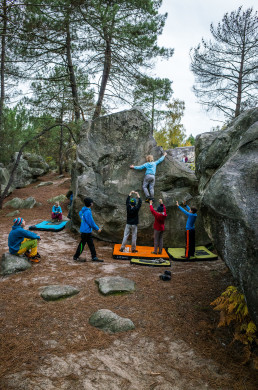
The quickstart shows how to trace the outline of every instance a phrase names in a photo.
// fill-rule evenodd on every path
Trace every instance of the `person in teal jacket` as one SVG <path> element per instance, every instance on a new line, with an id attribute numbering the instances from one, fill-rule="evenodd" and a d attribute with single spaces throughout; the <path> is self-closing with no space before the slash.
<path id="1" fill-rule="evenodd" d="M 12 229 L 9 234 L 8 239 L 9 253 L 15 255 L 19 255 L 26 254 L 30 261 L 36 262 L 40 262 L 39 258 L 41 257 L 37 251 L 37 240 L 40 240 L 40 236 L 39 236 L 33 232 L 24 229 L 26 224 L 23 218 L 19 217 L 14 219 Z"/>
<path id="2" fill-rule="evenodd" d="M 56 220 L 56 219 L 60 221 L 62 220 L 62 210 L 60 205 L 58 201 L 56 202 L 55 203 L 52 208 L 52 214 L 51 212 L 52 219 Z"/>
<path id="3" fill-rule="evenodd" d="M 164 159 L 167 154 L 166 151 L 163 156 L 159 159 L 155 161 L 154 160 L 153 156 L 151 155 L 146 156 L 146 163 L 142 165 L 138 166 L 130 165 L 130 169 L 141 170 L 146 169 L 145 175 L 143 183 L 143 190 L 146 197 L 146 198 L 145 202 L 149 202 L 150 200 L 154 200 L 154 191 L 155 179 L 156 169 L 157 165 L 161 163 Z"/>
<path id="4" fill-rule="evenodd" d="M 101 229 L 97 226 L 93 218 L 91 210 L 93 206 L 93 200 L 87 196 L 84 200 L 85 206 L 80 210 L 79 215 L 81 219 L 80 231 L 81 235 L 81 240 L 77 248 L 75 255 L 73 256 L 73 260 L 78 262 L 84 262 L 85 260 L 80 259 L 80 256 L 83 251 L 86 244 L 87 243 L 89 247 L 91 254 L 93 262 L 104 262 L 97 257 L 95 248 L 92 236 L 92 230 L 97 230 L 100 234 Z"/>
<path id="5" fill-rule="evenodd" d="M 189 260 L 191 256 L 194 256 L 195 252 L 195 223 L 197 216 L 197 210 L 195 206 L 188 207 L 190 206 L 186 205 L 186 201 L 183 201 L 183 205 L 185 206 L 187 210 L 186 210 L 182 207 L 179 204 L 176 200 L 176 204 L 181 211 L 189 218 L 187 218 L 186 227 L 186 241 L 185 252 L 185 256 L 181 256 L 184 258 L 188 260 Z"/>

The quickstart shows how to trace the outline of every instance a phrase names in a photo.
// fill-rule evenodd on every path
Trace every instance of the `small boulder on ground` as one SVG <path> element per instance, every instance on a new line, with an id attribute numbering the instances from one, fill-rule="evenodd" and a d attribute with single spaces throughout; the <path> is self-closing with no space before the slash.
<path id="1" fill-rule="evenodd" d="M 8 217 L 12 217 L 17 215 L 21 212 L 18 210 L 14 210 L 16 211 L 11 212 L 5 215 Z"/>
<path id="2" fill-rule="evenodd" d="M 109 333 L 114 333 L 127 331 L 135 329 L 135 325 L 134 324 L 130 319 L 121 317 L 109 310 L 105 309 L 101 309 L 96 312 L 90 317 L 89 322 L 91 325 Z"/>
<path id="3" fill-rule="evenodd" d="M 61 195 L 56 196 L 49 199 L 48 202 L 49 203 L 53 203 L 57 202 L 57 201 L 61 203 L 66 201 L 67 199 L 66 195 L 61 194 Z"/>
<path id="4" fill-rule="evenodd" d="M 72 286 L 66 285 L 50 285 L 52 286 L 47 286 L 42 289 L 41 292 L 41 296 L 44 300 L 49 301 L 53 301 L 62 299 L 70 297 L 79 293 L 81 291 L 77 288 Z"/>
<path id="5" fill-rule="evenodd" d="M 121 277 L 101 277 L 103 278 L 96 279 L 96 283 L 98 284 L 100 292 L 105 295 L 111 294 L 122 293 L 126 293 L 133 292 L 135 289 L 135 282 L 129 279 Z"/>
<path id="6" fill-rule="evenodd" d="M 22 199 L 17 197 L 5 203 L 3 207 L 10 207 L 16 209 L 30 209 L 34 207 L 35 206 L 39 205 L 36 201 L 34 197 L 29 197 L 25 199 Z"/>
<path id="7" fill-rule="evenodd" d="M 2 256 L 1 265 L 1 275 L 5 276 L 8 275 L 27 270 L 27 269 L 31 268 L 31 264 L 29 260 L 28 260 L 24 257 L 13 255 L 8 253 L 4 253 Z"/>
<path id="8" fill-rule="evenodd" d="M 42 182 L 35 186 L 35 188 L 46 186 L 52 185 L 54 183 L 50 181 L 47 182 Z"/>

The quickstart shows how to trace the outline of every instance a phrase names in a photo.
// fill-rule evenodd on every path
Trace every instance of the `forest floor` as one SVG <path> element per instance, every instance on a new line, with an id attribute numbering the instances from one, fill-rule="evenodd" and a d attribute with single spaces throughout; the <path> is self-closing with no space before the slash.
<path id="1" fill-rule="evenodd" d="M 164 268 L 133 266 L 128 261 L 112 259 L 112 243 L 95 240 L 97 254 L 105 263 L 91 263 L 88 249 L 84 254 L 88 261 L 84 263 L 74 263 L 73 256 L 80 237 L 66 229 L 59 233 L 40 232 L 39 251 L 42 257 L 40 263 L 34 264 L 29 270 L 0 279 L 0 333 L 1 337 L 0 360 L 0 390 L 7 390 L 86 390 L 96 389 L 105 390 L 185 390 L 193 389 L 248 390 L 258 390 L 257 372 L 249 364 L 242 365 L 244 358 L 242 345 L 232 342 L 233 337 L 230 328 L 217 328 L 219 314 L 209 304 L 233 283 L 231 274 L 221 260 L 190 263 L 172 262 L 172 279 L 168 282 L 161 281 L 159 277 Z M 39 181 L 54 181 L 53 185 L 35 188 L 38 182 L 14 191 L 6 201 L 16 197 L 25 198 L 32 196 L 43 205 L 29 210 L 21 210 L 20 216 L 24 218 L 28 226 L 50 218 L 51 205 L 46 201 L 55 195 L 66 194 L 71 184 L 68 177 L 59 178 L 58 174 L 50 173 Z M 108 334 L 89 325 L 89 317 L 100 308 L 109 309 L 121 316 L 129 318 L 135 323 L 135 330 L 126 333 Z M 95 282 L 96 278 L 110 275 L 128 277 L 136 282 L 136 291 L 131 294 L 111 296 L 104 296 L 99 293 Z M 74 297 L 55 302 L 46 302 L 40 297 L 39 288 L 54 284 L 67 284 L 79 287 L 80 293 Z M 1 224 L 0 243 L 1 255 L 8 250 L 7 241 L 13 218 L 5 215 L 13 210 L 6 208 L 0 211 Z M 61 206 L 67 216 L 67 202 Z"/>

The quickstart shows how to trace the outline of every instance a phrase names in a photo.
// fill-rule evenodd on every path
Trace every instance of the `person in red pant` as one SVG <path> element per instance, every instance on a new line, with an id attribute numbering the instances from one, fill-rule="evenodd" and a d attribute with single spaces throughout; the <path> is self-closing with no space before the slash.
<path id="1" fill-rule="evenodd" d="M 159 204 L 160 204 L 157 209 L 157 211 L 155 211 L 152 204 L 152 200 L 150 200 L 150 210 L 153 215 L 154 215 L 155 219 L 153 227 L 154 229 L 154 249 L 153 254 L 157 254 L 157 253 L 161 254 L 163 249 L 163 234 L 165 227 L 165 220 L 167 216 L 166 211 L 166 209 L 162 199 L 159 199 Z M 159 248 L 159 252 L 157 252 L 158 250 Z"/>

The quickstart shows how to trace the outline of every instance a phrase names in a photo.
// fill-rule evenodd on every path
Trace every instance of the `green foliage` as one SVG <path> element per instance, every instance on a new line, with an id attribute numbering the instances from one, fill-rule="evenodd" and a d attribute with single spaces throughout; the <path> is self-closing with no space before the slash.
<path id="1" fill-rule="evenodd" d="M 182 115 L 183 117 L 185 107 L 184 102 L 177 99 L 173 99 L 167 106 L 168 110 L 165 113 L 165 123 L 161 130 L 154 133 L 155 139 L 158 145 L 163 147 L 164 149 L 168 149 L 177 147 L 182 146 L 186 146 L 184 141 L 185 137 L 185 129 L 181 123 Z"/>
<path id="2" fill-rule="evenodd" d="M 233 341 L 239 340 L 243 344 L 246 346 L 245 352 L 246 354 L 247 360 L 249 360 L 251 356 L 251 349 L 253 345 L 258 344 L 258 335 L 256 326 L 249 316 L 248 310 L 245 299 L 244 295 L 234 286 L 229 286 L 221 295 L 221 296 L 214 300 L 211 304 L 216 311 L 220 311 L 220 319 L 218 327 L 224 326 L 228 326 L 232 323 L 234 330 L 234 337 Z"/>

